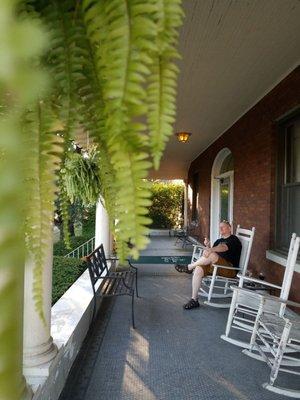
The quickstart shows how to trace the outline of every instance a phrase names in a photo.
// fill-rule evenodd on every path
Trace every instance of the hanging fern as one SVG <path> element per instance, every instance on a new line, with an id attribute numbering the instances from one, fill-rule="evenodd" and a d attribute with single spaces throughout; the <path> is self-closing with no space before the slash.
<path id="1" fill-rule="evenodd" d="M 154 62 L 151 68 L 151 72 L 147 98 L 149 106 L 148 117 L 148 121 L 150 132 L 150 144 L 155 168 L 158 169 L 161 156 L 169 137 L 173 132 L 173 123 L 175 122 L 176 104 L 176 95 L 177 77 L 179 70 L 173 60 L 179 57 L 177 49 L 178 36 L 179 34 L 178 29 L 182 23 L 183 13 L 181 6 L 181 0 L 157 0 L 158 10 L 156 14 L 156 18 L 158 26 L 157 45 L 158 50 L 154 57 Z"/>
<path id="2" fill-rule="evenodd" d="M 58 203 L 59 207 L 59 211 L 62 219 L 63 237 L 65 245 L 67 249 L 71 250 L 71 240 L 69 227 L 70 221 L 69 208 L 70 202 L 66 189 L 64 185 L 64 181 L 62 173 L 61 174 L 60 172 L 58 181 L 59 189 L 59 193 L 58 197 L 59 201 Z"/>
<path id="3" fill-rule="evenodd" d="M 93 205 L 97 203 L 101 190 L 101 183 L 99 174 L 98 153 L 95 147 L 92 147 L 89 151 L 82 154 L 75 152 L 69 152 L 64 164 L 62 176 L 63 178 L 63 184 L 66 189 L 67 194 L 71 202 L 74 203 L 77 199 L 85 206 Z"/>
<path id="4" fill-rule="evenodd" d="M 100 188 L 118 243 L 118 253 L 123 259 L 129 253 L 135 257 L 146 244 L 149 220 L 146 210 L 150 204 L 150 193 L 146 179 L 152 160 L 157 167 L 174 119 L 177 69 L 172 60 L 177 54 L 178 27 L 181 23 L 182 13 L 179 0 L 16 0 L 1 0 L 0 5 L 0 108 L 0 183 L 1 193 L 0 216 L 1 239 L 0 244 L 0 274 L 4 283 L 0 289 L 0 311 L 3 321 L 0 333 L 0 363 L 6 370 L 0 377 L 0 398 L 17 399 L 18 382 L 8 379 L 8 373 L 18 368 L 20 350 L 19 346 L 20 320 L 11 319 L 8 314 L 20 316 L 21 286 L 19 270 L 22 262 L 20 222 L 25 219 L 26 241 L 35 262 L 34 294 L 37 312 L 42 316 L 42 270 L 52 223 L 54 202 L 58 182 L 57 171 L 60 161 L 67 153 L 67 144 L 63 147 L 61 137 L 54 133 L 53 123 L 58 119 L 63 129 L 66 144 L 78 126 L 83 127 L 91 136 L 97 146 L 97 156 L 94 160 L 99 169 Z M 66 191 L 62 184 L 61 193 L 64 224 L 68 225 Z M 20 142 L 27 162 L 23 169 L 19 166 Z M 46 56 L 41 54 L 47 41 L 50 46 Z M 98 196 L 88 188 L 86 199 Z M 42 24 L 49 31 L 49 38 L 41 31 Z M 51 79 L 45 79 L 44 71 L 48 69 Z M 8 350 L 17 357 L 9 357 Z M 17 128 L 22 119 L 22 130 Z M 15 328 L 16 336 L 10 335 Z"/>
<path id="5" fill-rule="evenodd" d="M 153 6 L 143 7 L 142 1 L 105 1 L 100 4 L 94 1 L 87 0 L 83 4 L 90 42 L 96 53 L 96 60 L 95 67 L 97 79 L 101 81 L 105 123 L 101 130 L 111 161 L 115 176 L 115 189 L 116 193 L 115 216 L 118 222 L 116 233 L 119 257 L 124 258 L 129 249 L 120 244 L 130 241 L 134 246 L 131 253 L 137 257 L 137 251 L 145 246 L 146 242 L 145 238 L 147 230 L 144 224 L 150 222 L 146 219 L 147 209 L 143 205 L 147 196 L 146 184 L 141 179 L 147 177 L 147 171 L 152 164 L 144 160 L 143 152 L 147 143 L 144 124 L 135 122 L 135 118 L 145 115 L 145 90 L 143 86 L 146 80 L 145 76 L 150 72 L 148 66 L 151 60 L 147 53 L 153 49 L 153 39 L 155 35 L 155 25 L 151 18 L 154 11 Z"/>
<path id="6" fill-rule="evenodd" d="M 1 318 L 0 341 L 0 399 L 16 400 L 20 399 L 22 368 L 21 364 L 22 354 L 21 344 L 22 330 L 23 277 L 24 259 L 24 241 L 22 223 L 24 219 L 23 208 L 25 203 L 24 170 L 21 163 L 21 156 L 26 156 L 27 149 L 22 146 L 22 138 L 20 126 L 21 115 L 29 103 L 33 101 L 45 86 L 45 75 L 36 68 L 35 59 L 39 56 L 46 42 L 46 36 L 35 21 L 21 20 L 16 17 L 15 7 L 18 1 L 4 0 L 0 2 L 0 61 L 0 147 L 1 151 L 0 164 L 0 232 L 0 312 Z"/>
<path id="7" fill-rule="evenodd" d="M 105 122 L 104 105 L 102 89 L 102 80 L 98 73 L 97 52 L 96 50 L 97 46 L 94 42 L 89 40 L 89 32 L 93 26 L 88 19 L 89 13 L 84 14 L 82 10 L 78 9 L 76 15 L 76 22 L 78 29 L 80 29 L 81 34 L 77 36 L 76 45 L 76 49 L 80 48 L 85 51 L 86 56 L 83 61 L 82 70 L 82 76 L 76 81 L 77 87 L 77 91 L 80 97 L 80 102 L 78 102 L 78 113 L 81 117 L 80 122 L 84 128 L 89 134 L 97 146 L 99 174 L 101 185 L 101 196 L 110 217 L 111 226 L 111 230 L 114 231 L 115 210 L 115 201 L 116 197 L 115 184 L 115 175 L 109 155 L 105 138 Z"/>
<path id="8" fill-rule="evenodd" d="M 43 319 L 43 303 L 42 280 L 43 266 L 45 262 L 49 236 L 52 237 L 52 226 L 54 211 L 54 202 L 56 195 L 56 173 L 60 164 L 62 152 L 62 138 L 55 131 L 51 131 L 54 118 L 49 106 L 42 101 L 38 101 L 25 115 L 23 126 L 23 133 L 25 145 L 30 153 L 27 156 L 26 183 L 27 205 L 25 222 L 26 244 L 35 262 L 33 292 L 36 309 Z"/>
<path id="9" fill-rule="evenodd" d="M 50 0 L 45 7 L 41 9 L 41 15 L 50 35 L 49 51 L 45 60 L 45 62 L 50 71 L 54 84 L 52 95 L 52 99 L 55 110 L 63 126 L 64 135 L 66 142 L 71 139 L 77 124 L 76 103 L 78 99 L 76 88 L 76 81 L 80 75 L 82 66 L 82 58 L 86 54 L 78 54 L 78 50 L 75 47 L 75 43 L 78 32 L 77 26 L 74 22 L 75 2 L 70 0 Z"/>

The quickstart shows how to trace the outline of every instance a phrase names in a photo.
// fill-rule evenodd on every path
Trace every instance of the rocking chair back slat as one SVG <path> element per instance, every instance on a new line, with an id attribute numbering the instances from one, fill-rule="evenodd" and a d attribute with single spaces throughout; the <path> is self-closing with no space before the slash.
<path id="1" fill-rule="evenodd" d="M 239 239 L 242 245 L 242 249 L 241 253 L 239 266 L 242 274 L 244 275 L 246 273 L 248 266 L 252 247 L 255 231 L 255 227 L 251 227 L 253 228 L 251 230 L 240 228 L 240 225 L 237 225 L 236 235 Z"/>
<path id="2" fill-rule="evenodd" d="M 296 262 L 299 249 L 299 244 L 300 238 L 296 236 L 296 233 L 293 233 L 290 243 L 289 251 L 286 265 L 285 272 L 283 279 L 282 286 L 280 294 L 280 298 L 284 300 L 287 300 L 289 295 L 291 285 L 293 277 L 294 269 Z"/>
<path id="3" fill-rule="evenodd" d="M 205 246 L 200 244 L 201 245 L 196 245 L 192 246 L 194 247 L 192 256 L 191 261 L 191 263 L 193 263 L 199 259 L 202 254 L 203 250 L 204 250 Z"/>

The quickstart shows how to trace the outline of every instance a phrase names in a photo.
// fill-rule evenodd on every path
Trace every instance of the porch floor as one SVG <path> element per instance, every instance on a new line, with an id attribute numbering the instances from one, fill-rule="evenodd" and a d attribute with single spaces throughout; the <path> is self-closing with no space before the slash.
<path id="1" fill-rule="evenodd" d="M 275 395 L 261 387 L 262 383 L 267 381 L 269 376 L 269 368 L 263 363 L 253 360 L 242 354 L 240 349 L 221 340 L 220 335 L 224 333 L 228 310 L 214 309 L 204 305 L 199 309 L 187 311 L 181 307 L 190 298 L 191 284 L 191 275 L 177 273 L 171 265 L 139 265 L 139 290 L 142 297 L 135 301 L 136 330 L 131 329 L 130 308 L 130 298 L 122 297 L 114 301 L 105 301 L 95 322 L 73 367 L 60 400 L 175 400 L 191 400 L 195 399 L 212 400 L 266 400 L 285 399 L 286 397 Z M 173 248 L 174 238 L 152 238 L 147 253 L 159 248 L 166 256 L 168 249 L 173 249 L 173 253 L 187 253 Z M 284 386 L 291 377 L 285 377 L 280 383 Z"/>

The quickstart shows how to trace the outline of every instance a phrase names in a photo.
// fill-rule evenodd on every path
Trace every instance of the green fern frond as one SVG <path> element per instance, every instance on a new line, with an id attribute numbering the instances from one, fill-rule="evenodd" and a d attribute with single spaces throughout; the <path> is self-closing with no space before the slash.
<path id="1" fill-rule="evenodd" d="M 68 156 L 65 161 L 62 175 L 67 194 L 72 204 L 78 199 L 86 207 L 97 203 L 101 190 L 101 186 L 98 162 L 98 153 L 95 147 L 92 148 L 82 154 L 75 152 L 69 152 Z"/>
<path id="2" fill-rule="evenodd" d="M 34 273 L 33 294 L 35 301 L 36 310 L 42 318 L 44 318 L 42 304 L 43 295 L 42 282 L 43 265 L 44 265 L 49 239 L 49 235 L 52 239 L 52 228 L 54 209 L 54 202 L 56 195 L 56 171 L 58 170 L 61 160 L 63 146 L 61 137 L 51 130 L 53 122 L 53 115 L 48 106 L 44 102 L 40 101 L 25 114 L 23 128 L 24 142 L 28 152 L 26 174 L 26 193 L 27 197 L 26 206 L 25 234 L 26 244 L 30 254 L 33 258 L 35 264 Z"/>
<path id="3" fill-rule="evenodd" d="M 76 47 L 80 47 L 86 51 L 86 56 L 83 62 L 82 69 L 82 76 L 76 81 L 77 91 L 80 97 L 80 101 L 78 104 L 78 114 L 81 116 L 80 123 L 93 139 L 94 143 L 97 144 L 97 148 L 99 171 L 101 191 L 101 195 L 103 199 L 110 218 L 112 232 L 114 230 L 115 208 L 115 199 L 116 195 L 115 188 L 115 176 L 109 154 L 105 137 L 105 122 L 104 105 L 102 89 L 102 81 L 101 77 L 98 73 L 98 66 L 97 53 L 95 49 L 96 43 L 89 39 L 93 24 L 89 22 L 90 13 L 84 13 L 80 8 L 77 13 L 77 18 L 76 23 L 81 35 L 77 35 Z"/>
<path id="4" fill-rule="evenodd" d="M 68 197 L 66 189 L 64 185 L 64 180 L 62 176 L 62 173 L 60 173 L 58 182 L 59 188 L 59 209 L 62 220 L 63 235 L 63 239 L 66 247 L 67 249 L 71 250 L 71 242 L 69 226 L 70 222 L 70 218 L 69 209 L 70 201 Z"/>
<path id="5" fill-rule="evenodd" d="M 22 138 L 20 124 L 21 115 L 29 103 L 36 99 L 37 94 L 46 87 L 45 80 L 45 74 L 39 70 L 33 60 L 40 56 L 47 40 L 45 33 L 34 21 L 27 19 L 21 19 L 17 16 L 16 7 L 19 1 L 9 0 L 0 2 L 0 101 L 1 106 L 0 119 L 0 147 L 1 151 L 0 164 L 0 237 L 0 312 L 1 318 L 0 341 L 0 363 L 1 367 L 0 380 L 0 399 L 19 400 L 22 378 L 22 351 L 21 347 L 22 339 L 22 324 L 24 252 L 23 224 L 24 218 L 23 209 L 25 201 L 24 170 L 20 161 L 22 155 L 26 155 L 26 149 L 22 145 Z"/>
<path id="6" fill-rule="evenodd" d="M 126 182 L 127 184 L 118 186 L 116 201 L 116 214 L 117 218 L 116 233 L 118 253 L 120 248 L 120 242 L 125 243 L 130 242 L 132 247 L 125 247 L 121 244 L 122 251 L 126 257 L 129 253 L 137 259 L 139 250 L 145 248 L 148 243 L 147 235 L 150 231 L 147 227 L 152 221 L 147 217 L 148 211 L 148 207 L 151 205 L 149 185 L 147 179 L 148 170 L 151 164 L 147 159 L 148 155 L 145 153 L 137 153 L 133 154 L 128 152 L 119 152 L 114 155 L 114 162 L 116 173 L 117 182 Z M 121 259 L 124 256 L 119 255 Z"/>
<path id="7" fill-rule="evenodd" d="M 96 55 L 95 70 L 100 83 L 101 83 L 104 121 L 102 132 L 115 176 L 114 184 L 116 197 L 115 212 L 116 224 L 116 237 L 119 257 L 125 257 L 129 252 L 136 257 L 139 249 L 143 248 L 147 241 L 145 237 L 148 231 L 145 225 L 150 221 L 145 217 L 148 208 L 141 206 L 150 196 L 143 179 L 147 177 L 151 162 L 144 160 L 143 154 L 147 146 L 146 125 L 137 121 L 145 116 L 147 111 L 145 87 L 147 76 L 150 72 L 149 66 L 152 60 L 149 54 L 157 50 L 155 42 L 156 28 L 154 17 L 156 10 L 155 2 L 136 0 L 130 1 L 118 0 L 99 2 L 91 0 L 87 0 L 82 3 L 86 22 L 89 26 L 87 33 Z M 133 246 L 130 250 L 126 244 L 130 241 Z"/>
<path id="8" fill-rule="evenodd" d="M 78 34 L 77 24 L 75 23 L 76 17 L 76 11 L 74 5 L 74 1 L 68 0 L 51 0 L 45 7 L 41 9 L 41 14 L 50 35 L 50 40 L 49 51 L 46 60 L 46 65 L 50 70 L 54 83 L 54 89 L 52 99 L 55 109 L 64 127 L 65 136 L 71 137 L 77 124 L 78 116 L 76 112 L 78 97 L 76 89 L 76 81 L 81 78 L 82 62 L 85 56 L 84 50 L 76 47 L 76 42 Z"/>
<path id="9" fill-rule="evenodd" d="M 177 46 L 179 32 L 178 28 L 182 25 L 183 13 L 181 6 L 181 0 L 157 0 L 158 11 L 156 16 L 158 27 L 157 44 L 158 50 L 155 56 L 155 60 L 151 68 L 151 74 L 149 79 L 148 94 L 147 96 L 149 108 L 148 115 L 148 122 L 150 133 L 150 145 L 155 169 L 158 169 L 161 156 L 169 137 L 173 132 L 173 123 L 175 122 L 176 106 L 176 96 L 177 78 L 179 70 L 173 60 L 179 57 Z"/>

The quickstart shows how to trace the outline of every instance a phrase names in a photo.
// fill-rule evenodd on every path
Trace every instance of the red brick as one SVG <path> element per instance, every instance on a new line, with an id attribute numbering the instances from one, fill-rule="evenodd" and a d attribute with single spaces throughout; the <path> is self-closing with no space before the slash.
<path id="1" fill-rule="evenodd" d="M 300 67 L 298 67 L 283 80 L 269 93 L 242 117 L 207 149 L 192 162 L 189 171 L 189 182 L 192 182 L 192 177 L 195 172 L 199 172 L 200 179 L 199 186 L 199 199 L 198 210 L 200 210 L 199 221 L 199 234 L 202 239 L 209 234 L 210 226 L 210 207 L 211 185 L 210 179 L 213 162 L 217 154 L 222 148 L 227 147 L 231 150 L 234 160 L 234 222 L 246 227 L 256 226 L 256 233 L 249 267 L 257 274 L 261 272 L 266 275 L 267 279 L 275 283 L 280 283 L 285 268 L 267 260 L 265 256 L 266 250 L 270 248 L 274 242 L 275 202 L 275 166 L 277 150 L 277 133 L 276 120 L 300 104 Z M 300 274 L 295 273 L 291 290 L 291 300 L 300 301 Z"/>

